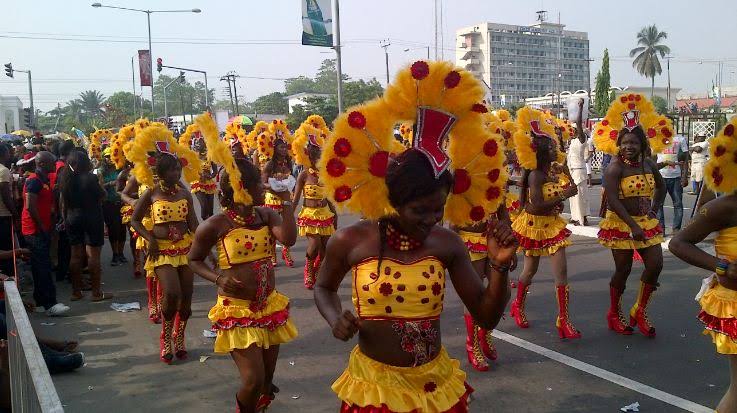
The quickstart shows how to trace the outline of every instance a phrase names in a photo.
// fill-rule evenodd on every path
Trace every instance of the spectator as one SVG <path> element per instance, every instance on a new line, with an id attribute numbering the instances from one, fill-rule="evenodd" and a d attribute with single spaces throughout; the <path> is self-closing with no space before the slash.
<path id="1" fill-rule="evenodd" d="M 58 282 L 68 279 L 69 275 L 69 268 L 71 257 L 71 247 L 69 243 L 68 235 L 60 215 L 56 228 L 58 233 L 57 248 L 57 257 L 56 280 Z M 75 148 L 74 143 L 70 140 L 65 140 L 58 146 L 59 158 L 56 162 L 55 167 L 55 173 L 53 179 L 55 191 L 54 190 L 56 210 L 60 210 L 59 205 L 59 188 L 55 185 L 56 180 L 62 169 L 66 164 L 66 159 Z"/>
<path id="2" fill-rule="evenodd" d="M 682 200 L 683 188 L 688 185 L 688 164 L 686 161 L 688 154 L 688 144 L 686 139 L 680 135 L 675 135 L 670 146 L 657 155 L 657 159 L 658 167 L 666 185 L 666 189 L 673 203 L 674 215 L 672 230 L 674 234 L 680 231 L 683 217 L 683 204 Z M 665 227 L 664 210 L 662 205 L 658 213 L 658 218 L 665 234 Z"/>
<path id="3" fill-rule="evenodd" d="M 583 128 L 582 121 L 580 117 L 576 121 L 576 135 L 570 140 L 567 155 L 567 164 L 574 184 L 577 188 L 576 195 L 570 197 L 570 204 L 571 216 L 570 223 L 577 226 L 581 225 L 585 226 L 588 225 L 587 216 L 590 215 L 588 200 L 586 161 L 587 143 L 588 139 L 586 131 Z M 583 105 L 583 98 L 579 103 L 580 109 Z M 579 109 L 579 114 L 583 111 Z"/>
<path id="4" fill-rule="evenodd" d="M 691 159 L 691 175 L 692 189 L 689 193 L 693 195 L 697 194 L 700 192 L 703 179 L 704 167 L 708 159 L 709 148 L 704 135 L 699 135 L 694 138 L 694 143 L 690 149 Z"/>
<path id="5" fill-rule="evenodd" d="M 126 229 L 122 222 L 121 210 L 122 202 L 120 195 L 116 190 L 119 172 L 110 160 L 111 148 L 106 148 L 103 152 L 103 160 L 98 174 L 101 184 L 107 193 L 103 205 L 104 220 L 108 231 L 108 238 L 111 245 L 112 253 L 112 257 L 111 266 L 116 266 L 128 262 L 124 255 L 124 247 L 126 239 Z"/>
<path id="6" fill-rule="evenodd" d="M 593 159 L 594 158 L 595 150 L 593 140 L 588 134 L 586 144 L 586 152 L 585 152 L 587 181 L 587 185 L 590 189 L 592 186 Z"/>
<path id="7" fill-rule="evenodd" d="M 12 193 L 12 185 L 13 183 L 11 173 L 8 168 L 11 157 L 11 151 L 9 146 L 5 144 L 0 144 L 0 250 L 4 250 L 8 251 L 15 248 L 13 233 L 13 223 L 18 221 L 19 215 L 16 208 Z M 0 272 L 10 276 L 15 276 L 14 263 L 12 258 L 0 260 Z"/>
<path id="8" fill-rule="evenodd" d="M 54 171 L 54 157 L 50 152 L 42 151 L 36 155 L 35 162 L 36 170 L 27 177 L 24 187 L 24 207 L 22 213 L 22 232 L 31 252 L 31 268 L 34 284 L 34 299 L 38 307 L 43 307 L 49 316 L 58 316 L 68 311 L 69 307 L 56 301 L 56 288 L 51 275 L 50 242 L 50 234 L 52 227 L 53 189 L 49 180 L 49 174 Z"/>
<path id="9" fill-rule="evenodd" d="M 92 172 L 92 164 L 85 151 L 73 151 L 67 160 L 67 167 L 63 168 L 59 181 L 60 189 L 62 212 L 72 252 L 70 267 L 70 275 L 73 291 L 71 300 L 75 301 L 83 298 L 81 273 L 83 260 L 86 255 L 92 286 L 92 302 L 113 298 L 111 294 L 104 293 L 101 288 L 101 275 L 100 254 L 104 241 L 104 227 L 102 207 L 102 203 L 105 193 L 97 178 Z"/>

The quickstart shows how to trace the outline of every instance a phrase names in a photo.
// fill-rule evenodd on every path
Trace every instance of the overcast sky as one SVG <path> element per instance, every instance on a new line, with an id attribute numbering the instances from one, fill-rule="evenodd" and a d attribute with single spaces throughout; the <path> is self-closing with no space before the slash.
<path id="1" fill-rule="evenodd" d="M 635 35 L 640 28 L 654 23 L 669 35 L 667 42 L 674 56 L 671 66 L 672 86 L 697 94 L 704 94 L 716 76 L 717 64 L 698 60 L 725 60 L 724 85 L 737 85 L 737 24 L 737 0 L 660 0 L 620 0 L 616 2 L 569 0 L 444 0 L 444 54 L 452 61 L 455 29 L 485 21 L 524 25 L 535 22 L 535 10 L 547 9 L 551 20 L 557 20 L 558 12 L 567 29 L 589 32 L 593 79 L 600 66 L 603 49 L 608 46 L 612 60 L 612 82 L 615 86 L 650 85 L 632 69 L 628 52 L 635 44 Z M 218 98 L 224 97 L 219 77 L 232 69 L 239 74 L 238 93 L 250 100 L 267 93 L 283 90 L 283 81 L 256 78 L 284 78 L 302 75 L 313 75 L 322 60 L 332 56 L 331 49 L 301 45 L 301 8 L 298 0 L 155 0 L 109 0 L 106 4 L 135 8 L 174 9 L 201 8 L 203 13 L 153 14 L 152 18 L 153 56 L 164 58 L 164 64 L 202 69 L 208 71 L 209 87 L 214 87 Z M 146 48 L 146 14 L 90 7 L 91 1 L 69 0 L 3 0 L 0 5 L 3 17 L 0 29 L 0 63 L 12 62 L 15 68 L 33 70 L 35 105 L 44 110 L 75 97 L 83 90 L 97 89 L 107 96 L 118 90 L 131 91 L 131 58 L 137 50 Z M 433 0 L 342 0 L 340 14 L 344 72 L 354 78 L 376 78 L 385 83 L 384 53 L 379 43 L 383 39 L 390 39 L 389 55 L 391 72 L 425 55 L 424 45 L 434 45 Z M 0 95 L 17 95 L 27 104 L 27 87 L 24 74 L 17 73 L 15 79 L 0 77 Z M 666 85 L 665 65 L 663 75 L 656 79 L 656 85 Z M 42 37 L 47 39 L 23 39 L 18 37 Z M 190 73 L 190 81 L 198 78 Z"/>

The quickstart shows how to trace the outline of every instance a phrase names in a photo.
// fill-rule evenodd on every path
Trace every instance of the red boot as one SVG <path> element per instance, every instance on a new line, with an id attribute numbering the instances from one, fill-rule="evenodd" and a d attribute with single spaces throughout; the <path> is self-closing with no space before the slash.
<path id="1" fill-rule="evenodd" d="M 647 315 L 647 307 L 654 291 L 656 290 L 657 285 L 641 282 L 637 300 L 630 311 L 630 326 L 634 328 L 635 324 L 643 335 L 651 338 L 656 336 L 655 328 L 651 324 Z"/>
<path id="2" fill-rule="evenodd" d="M 314 287 L 315 281 L 315 267 L 314 262 L 315 264 L 316 259 L 312 259 L 306 256 L 305 267 L 304 265 L 303 275 L 304 287 L 311 291 Z"/>
<path id="3" fill-rule="evenodd" d="M 483 355 L 488 359 L 492 360 L 496 360 L 498 356 L 493 341 L 492 331 L 484 329 L 479 327 L 477 332 L 478 338 Z"/>
<path id="4" fill-rule="evenodd" d="M 172 348 L 172 332 L 174 323 L 173 320 L 166 320 L 164 319 L 162 323 L 162 330 L 160 336 L 160 357 L 161 361 L 167 364 L 171 364 L 173 359 Z"/>
<path id="5" fill-rule="evenodd" d="M 525 310 L 525 304 L 526 296 L 530 286 L 530 284 L 524 284 L 523 282 L 519 281 L 517 285 L 517 292 L 516 297 L 511 304 L 510 313 L 514 319 L 517 325 L 521 328 L 529 328 L 529 323 L 526 317 Z"/>
<path id="6" fill-rule="evenodd" d="M 286 266 L 290 268 L 294 266 L 294 262 L 292 258 L 289 250 L 288 247 L 284 246 L 282 248 L 282 257 L 285 262 Z"/>
<path id="7" fill-rule="evenodd" d="M 560 338 L 576 339 L 581 337 L 581 333 L 570 323 L 568 310 L 569 296 L 569 285 L 558 285 L 556 288 L 556 294 L 558 305 L 559 314 L 556 320 L 556 325 Z"/>
<path id="8" fill-rule="evenodd" d="M 157 324 L 160 322 L 159 314 L 158 301 L 157 283 L 155 277 L 146 277 L 146 281 L 148 298 L 148 310 L 149 314 L 148 317 L 151 322 Z"/>
<path id="9" fill-rule="evenodd" d="M 314 263 L 313 263 L 315 270 L 315 274 L 317 274 L 320 266 L 321 264 L 321 256 L 318 254 L 314 260 Z"/>
<path id="10" fill-rule="evenodd" d="M 173 341 L 174 349 L 174 353 L 177 358 L 182 360 L 187 358 L 187 352 L 185 346 L 185 332 L 188 319 L 182 319 L 179 312 L 177 312 L 174 322 Z"/>
<path id="11" fill-rule="evenodd" d="M 606 317 L 607 317 L 608 328 L 619 334 L 626 335 L 632 335 L 633 331 L 633 328 L 626 324 L 626 320 L 621 310 L 621 300 L 624 290 L 625 289 L 620 290 L 611 286 L 610 287 L 610 307 Z"/>
<path id="12" fill-rule="evenodd" d="M 482 353 L 479 342 L 478 333 L 478 328 L 470 314 L 464 314 L 465 323 L 467 332 L 466 343 L 466 348 L 468 360 L 472 367 L 478 371 L 488 371 L 489 367 Z"/>

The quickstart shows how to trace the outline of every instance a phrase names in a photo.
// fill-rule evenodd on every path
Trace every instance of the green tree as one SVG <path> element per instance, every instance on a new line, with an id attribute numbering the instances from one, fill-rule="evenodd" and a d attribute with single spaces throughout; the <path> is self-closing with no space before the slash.
<path id="1" fill-rule="evenodd" d="M 316 86 L 314 80 L 306 76 L 300 76 L 295 78 L 290 78 L 285 81 L 285 95 L 289 96 L 294 94 L 306 92 L 316 92 Z"/>
<path id="2" fill-rule="evenodd" d="M 665 98 L 663 98 L 659 96 L 653 96 L 652 98 L 652 102 L 655 107 L 656 111 L 661 114 L 666 114 L 668 111 L 668 103 Z"/>
<path id="3" fill-rule="evenodd" d="M 659 31 L 655 25 L 644 27 L 637 35 L 637 42 L 638 46 L 630 51 L 630 57 L 635 57 L 633 63 L 633 67 L 643 76 L 651 79 L 651 99 L 654 95 L 654 77 L 662 73 L 662 68 L 658 56 L 663 57 L 670 53 L 670 48 L 661 42 L 667 38 L 667 33 Z"/>
<path id="4" fill-rule="evenodd" d="M 344 83 L 343 94 L 343 103 L 345 108 L 363 103 L 382 95 L 384 90 L 381 84 L 374 78 L 367 82 L 363 80 L 352 81 Z"/>
<path id="5" fill-rule="evenodd" d="M 605 49 L 600 70 L 596 75 L 596 79 L 594 95 L 594 111 L 599 116 L 604 116 L 609 106 L 613 99 L 613 95 L 610 91 L 611 87 L 611 80 L 609 64 L 609 56 L 608 49 Z"/>
<path id="6" fill-rule="evenodd" d="M 280 92 L 274 92 L 270 94 L 262 96 L 250 103 L 252 110 L 248 113 L 254 112 L 258 114 L 287 114 L 288 110 L 288 103 L 285 98 L 285 94 Z"/>

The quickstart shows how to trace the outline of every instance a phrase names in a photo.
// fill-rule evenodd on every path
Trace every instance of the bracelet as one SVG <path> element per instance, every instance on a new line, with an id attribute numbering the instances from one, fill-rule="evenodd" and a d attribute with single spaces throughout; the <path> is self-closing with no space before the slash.
<path id="1" fill-rule="evenodd" d="M 720 259 L 717 264 L 715 270 L 716 275 L 721 276 L 725 276 L 730 263 L 726 260 L 724 259 Z"/>
<path id="2" fill-rule="evenodd" d="M 509 265 L 499 265 L 495 263 L 490 259 L 489 258 L 488 262 L 491 269 L 495 270 L 500 273 L 505 274 L 503 273 L 508 273 L 511 266 Z"/>
<path id="3" fill-rule="evenodd" d="M 218 274 L 216 278 L 214 283 L 216 284 L 214 285 L 218 285 L 218 280 L 225 274 L 221 273 L 219 274 Z"/>
<path id="4" fill-rule="evenodd" d="M 290 201 L 282 201 L 281 205 L 286 206 L 293 206 L 293 203 Z"/>

